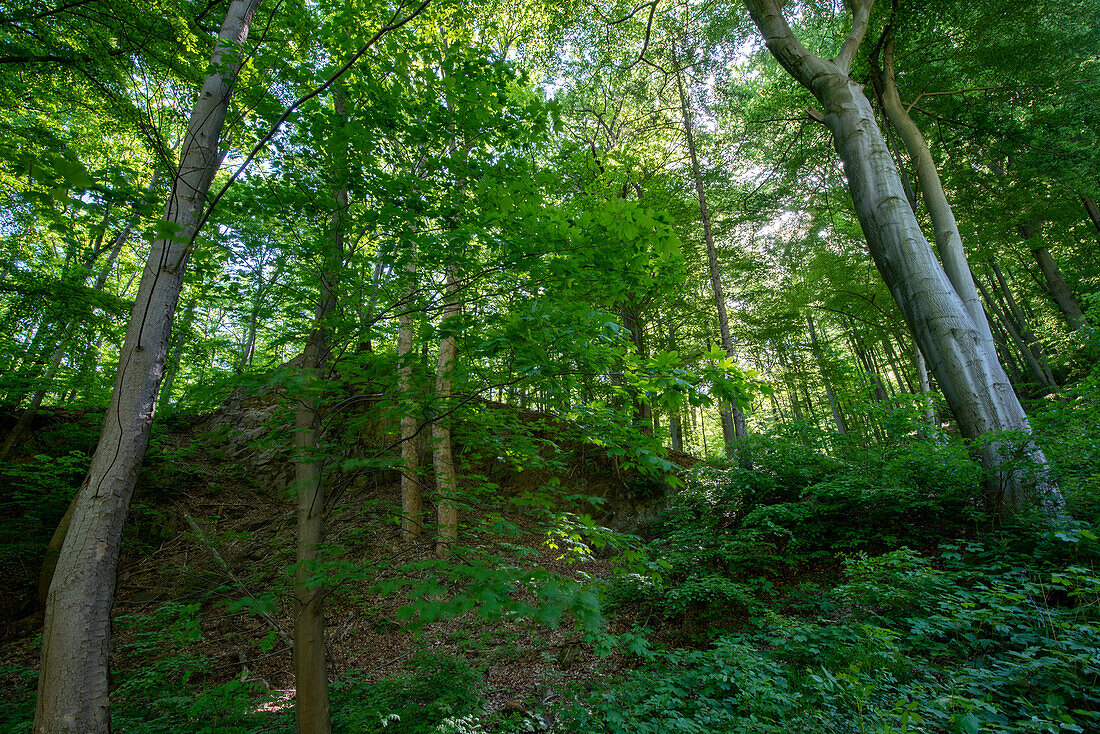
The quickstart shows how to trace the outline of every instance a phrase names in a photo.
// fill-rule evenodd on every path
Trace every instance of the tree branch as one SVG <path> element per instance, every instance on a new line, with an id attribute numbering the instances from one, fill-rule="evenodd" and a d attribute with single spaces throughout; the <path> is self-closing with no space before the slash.
<path id="1" fill-rule="evenodd" d="M 834 61 L 842 73 L 846 75 L 850 72 L 851 65 L 868 29 L 870 12 L 874 0 L 850 0 L 850 4 L 853 15 L 852 27 L 837 56 Z"/>
<path id="2" fill-rule="evenodd" d="M 196 226 L 190 242 L 181 254 L 177 263 L 184 262 L 193 248 L 195 240 L 216 206 L 230 187 L 274 136 L 293 112 L 306 102 L 312 99 L 330 87 L 352 67 L 358 59 L 378 41 L 386 33 L 400 28 L 409 23 L 423 12 L 432 0 L 424 0 L 410 14 L 399 20 L 394 20 L 383 26 L 343 65 L 322 84 L 290 105 L 255 146 L 226 183 L 212 200 Z M 403 4 L 395 12 L 394 19 L 404 6 Z"/>

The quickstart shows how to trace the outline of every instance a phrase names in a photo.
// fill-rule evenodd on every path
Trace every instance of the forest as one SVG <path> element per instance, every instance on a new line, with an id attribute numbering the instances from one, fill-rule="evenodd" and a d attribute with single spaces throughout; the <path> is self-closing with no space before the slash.
<path id="1" fill-rule="evenodd" d="M 43 733 L 582 734 L 1100 732 L 1100 0 L 200 0 L 3 0 L 0 24 L 0 731 Z"/>

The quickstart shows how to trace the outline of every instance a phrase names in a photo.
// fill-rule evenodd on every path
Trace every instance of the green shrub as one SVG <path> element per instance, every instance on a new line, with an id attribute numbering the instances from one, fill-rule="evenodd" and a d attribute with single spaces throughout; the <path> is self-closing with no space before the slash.
<path id="1" fill-rule="evenodd" d="M 481 708 L 475 688 L 479 675 L 461 657 L 423 651 L 412 659 L 411 669 L 408 673 L 371 683 L 364 671 L 351 671 L 332 685 L 332 703 L 333 731 L 351 734 L 365 734 L 384 731 L 388 734 L 435 734 L 446 731 L 461 731 L 461 718 L 474 716 Z"/>

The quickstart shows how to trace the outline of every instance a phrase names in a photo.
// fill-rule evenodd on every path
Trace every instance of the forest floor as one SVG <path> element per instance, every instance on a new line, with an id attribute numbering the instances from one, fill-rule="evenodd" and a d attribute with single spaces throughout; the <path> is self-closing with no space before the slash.
<path id="1" fill-rule="evenodd" d="M 149 668 L 165 650 L 135 644 L 135 619 L 154 616 L 165 604 L 193 609 L 196 632 L 188 645 L 190 653 L 206 660 L 201 685 L 212 686 L 234 680 L 257 682 L 276 696 L 271 706 L 290 706 L 293 699 L 293 596 L 289 585 L 294 561 L 295 508 L 285 487 L 272 491 L 270 470 L 258 472 L 229 460 L 204 434 L 211 420 L 205 416 L 162 436 L 154 471 L 143 473 L 133 504 L 120 561 L 114 611 L 113 670 Z M 555 626 L 524 618 L 485 621 L 476 610 L 428 623 L 411 633 L 398 618 L 407 596 L 372 592 L 388 565 L 407 569 L 437 561 L 431 534 L 414 543 L 403 543 L 395 517 L 401 501 L 398 474 L 390 469 L 361 474 L 329 505 L 326 543 L 334 548 L 333 561 L 370 568 L 371 573 L 342 579 L 325 600 L 330 679 L 355 671 L 368 683 L 408 672 L 418 650 L 459 657 L 481 673 L 479 692 L 487 713 L 552 710 L 556 700 L 622 669 L 625 660 L 619 651 L 597 656 L 568 618 Z M 526 563 L 577 582 L 612 577 L 613 561 L 589 555 L 582 559 L 548 544 L 546 530 L 523 511 L 507 512 L 508 502 L 499 502 L 503 520 L 515 526 L 509 542 Z M 15 696 L 38 663 L 42 614 L 38 612 L 9 622 L 0 654 L 0 699 Z M 23 583 L 6 585 L 6 609 L 25 608 L 34 591 L 30 573 L 23 573 Z M 517 486 L 500 486 L 501 497 L 517 495 L 530 487 L 532 478 L 513 474 Z M 621 474 L 589 477 L 588 484 L 621 483 Z M 469 510 L 462 522 L 485 526 L 477 510 Z M 492 542 L 474 535 L 466 539 L 469 545 Z M 549 416 L 530 414 L 526 419 L 551 420 Z M 629 626 L 629 616 L 615 623 Z M 518 596 L 534 603 L 532 594 Z"/>
<path id="2" fill-rule="evenodd" d="M 1093 419 L 1069 410 L 1050 423 L 1045 440 L 1076 517 L 992 525 L 975 498 L 980 474 L 964 443 L 948 435 L 913 431 L 882 445 L 819 446 L 802 436 L 757 436 L 748 445 L 752 462 L 715 462 L 694 468 L 676 492 L 625 471 L 552 417 L 487 403 L 481 429 L 458 431 L 457 452 L 470 480 L 462 546 L 446 559 L 436 559 L 429 524 L 422 541 L 403 543 L 398 524 L 399 476 L 392 466 L 369 459 L 393 437 L 364 425 L 344 431 L 330 477 L 326 545 L 326 623 L 335 731 L 411 734 L 512 734 L 539 731 L 657 734 L 831 732 L 1100 732 L 1100 671 L 1098 667 L 1100 465 Z M 272 430 L 275 403 L 229 401 L 213 414 L 176 418 L 160 426 L 138 485 L 123 545 L 114 613 L 112 709 L 117 731 L 143 733 L 293 731 L 292 588 L 296 519 L 289 493 L 288 430 Z M 51 526 L 46 512 L 20 539 L 16 516 L 4 517 L 0 547 L 14 572 L 2 592 L 7 625 L 0 649 L 0 732 L 30 730 L 42 616 L 16 613 L 33 607 L 34 567 Z M 34 516 L 36 495 L 59 517 L 82 473 L 66 452 L 95 434 L 89 417 L 58 414 L 6 471 L 4 512 Z M 585 628 L 584 594 L 603 605 L 602 629 Z M 477 431 L 498 422 L 510 424 L 503 438 Z M 579 522 L 586 506 L 595 522 Z"/>

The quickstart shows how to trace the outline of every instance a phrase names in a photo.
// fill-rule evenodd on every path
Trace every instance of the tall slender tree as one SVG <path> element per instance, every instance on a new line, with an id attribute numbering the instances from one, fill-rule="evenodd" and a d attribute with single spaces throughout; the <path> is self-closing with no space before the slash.
<path id="1" fill-rule="evenodd" d="M 824 106 L 824 111 L 811 113 L 829 127 L 846 174 L 849 188 L 870 252 L 940 385 L 964 436 L 974 440 L 1002 431 L 1019 431 L 1030 435 L 1030 425 L 982 325 L 976 325 L 965 304 L 941 266 L 910 207 L 899 174 L 861 85 L 850 76 L 850 69 L 868 29 L 872 0 L 851 0 L 852 25 L 835 58 L 826 59 L 813 54 L 800 42 L 783 16 L 776 0 L 746 0 L 749 12 L 775 59 Z M 1064 505 L 1059 489 L 1044 479 L 1034 481 L 1013 465 L 1010 448 L 992 435 L 979 443 L 977 450 L 987 473 L 986 492 L 989 502 L 1003 515 L 1035 503 L 1049 514 L 1060 514 Z M 1024 453 L 1041 472 L 1047 466 L 1044 454 L 1030 439 L 1025 439 Z"/>
<path id="2" fill-rule="evenodd" d="M 110 732 L 108 661 L 111 611 L 123 527 L 139 469 L 147 449 L 157 393 L 163 371 L 168 342 L 192 239 L 196 232 L 209 187 L 221 161 L 219 141 L 251 22 L 260 0 L 232 0 L 209 62 L 213 71 L 207 75 L 191 115 L 159 238 L 154 241 L 144 270 L 122 350 L 114 388 L 89 473 L 81 486 L 47 599 L 35 721 L 36 734 Z"/>

